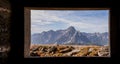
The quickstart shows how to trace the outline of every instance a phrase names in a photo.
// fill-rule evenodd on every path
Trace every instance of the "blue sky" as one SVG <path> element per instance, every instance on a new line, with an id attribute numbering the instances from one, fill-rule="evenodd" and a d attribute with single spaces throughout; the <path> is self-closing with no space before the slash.
<path id="1" fill-rule="evenodd" d="M 40 33 L 44 31 L 52 30 L 57 31 L 55 30 L 66 29 L 70 26 L 74 26 L 76 30 L 80 31 L 81 32 L 93 33 L 96 32 L 108 32 L 109 30 L 109 10 L 31 10 L 31 34 L 36 33 Z"/>

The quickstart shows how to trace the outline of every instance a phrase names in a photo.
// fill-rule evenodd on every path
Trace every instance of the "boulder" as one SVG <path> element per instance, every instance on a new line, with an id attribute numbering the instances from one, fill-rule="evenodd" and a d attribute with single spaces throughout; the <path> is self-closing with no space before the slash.
<path id="1" fill-rule="evenodd" d="M 30 56 L 39 56 L 37 52 L 32 52 L 31 51 Z"/>
<path id="2" fill-rule="evenodd" d="M 47 48 L 46 47 L 42 47 L 41 50 L 43 52 L 47 52 Z"/>
<path id="3" fill-rule="evenodd" d="M 64 55 L 71 56 L 76 54 L 81 51 L 79 50 L 74 50 L 72 51 L 67 53 Z"/>
<path id="4" fill-rule="evenodd" d="M 92 52 L 94 49 L 95 48 L 89 48 L 88 52 Z"/>
<path id="5" fill-rule="evenodd" d="M 55 53 L 57 51 L 57 47 L 55 46 L 51 47 L 46 51 L 50 53 L 52 53 L 50 52 Z"/>
<path id="6" fill-rule="evenodd" d="M 72 49 L 71 48 L 67 48 L 62 50 L 58 51 L 61 53 L 66 53 L 72 51 Z"/>
<path id="7" fill-rule="evenodd" d="M 107 47 L 101 47 L 99 51 L 98 50 L 98 55 L 101 56 L 109 56 L 110 55 L 109 50 L 109 48 Z"/>
<path id="8" fill-rule="evenodd" d="M 109 52 L 98 52 L 98 56 L 109 56 Z"/>
<path id="9" fill-rule="evenodd" d="M 31 50 L 34 51 L 38 51 L 40 49 L 37 47 L 35 47 Z"/>

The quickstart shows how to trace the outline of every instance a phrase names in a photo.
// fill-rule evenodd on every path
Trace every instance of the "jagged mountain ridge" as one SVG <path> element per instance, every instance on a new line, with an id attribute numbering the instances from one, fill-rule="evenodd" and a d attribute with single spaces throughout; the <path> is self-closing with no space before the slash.
<path id="1" fill-rule="evenodd" d="M 91 44 L 92 46 L 92 44 L 97 45 L 107 45 L 108 43 L 108 38 L 109 40 L 108 36 L 108 32 L 102 33 L 90 33 L 80 32 L 76 30 L 73 26 L 71 26 L 65 30 L 59 30 L 55 31 L 51 30 L 46 32 L 45 31 L 41 33 L 36 33 L 32 35 L 31 36 L 31 43 L 34 44 L 56 44 L 54 43 L 59 44 L 65 44 L 80 45 L 87 45 Z"/>

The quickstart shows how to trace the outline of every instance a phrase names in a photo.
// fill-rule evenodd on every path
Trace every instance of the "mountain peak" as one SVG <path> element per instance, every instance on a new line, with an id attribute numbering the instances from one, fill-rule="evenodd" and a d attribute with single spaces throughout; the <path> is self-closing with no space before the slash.
<path id="1" fill-rule="evenodd" d="M 36 44 L 66 44 L 70 45 L 68 44 L 73 45 L 71 44 L 76 45 L 76 44 L 79 45 L 90 45 L 88 44 L 95 45 L 104 45 L 108 44 L 109 40 L 109 34 L 101 33 L 96 34 L 98 33 L 94 34 L 96 33 L 87 33 L 83 32 L 85 33 L 77 31 L 73 26 L 69 26 L 67 29 L 63 30 L 59 30 L 55 31 L 51 30 L 40 33 L 35 34 L 37 35 L 32 35 L 31 38 L 31 43 Z"/>
<path id="2" fill-rule="evenodd" d="M 74 30 L 75 32 L 75 28 L 72 26 L 70 26 L 70 28 L 69 26 L 67 30 Z"/>
<path id="3" fill-rule="evenodd" d="M 53 30 L 49 30 L 48 32 L 55 32 Z"/>

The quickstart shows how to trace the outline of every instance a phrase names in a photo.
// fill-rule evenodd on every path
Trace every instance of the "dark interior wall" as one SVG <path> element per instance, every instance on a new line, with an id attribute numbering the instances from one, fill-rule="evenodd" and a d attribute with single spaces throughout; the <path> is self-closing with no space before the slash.
<path id="1" fill-rule="evenodd" d="M 7 0 L 0 0 L 0 64 L 5 63 L 7 59 L 9 51 L 10 51 L 10 21 L 11 23 L 10 19 L 11 15 L 10 17 L 11 13 L 11 9 L 10 2 Z"/>
<path id="2" fill-rule="evenodd" d="M 10 48 L 10 18 L 11 12 L 10 7 L 11 9 L 10 4 L 10 2 L 6 0 L 0 0 L 0 48 L 1 48 L 0 52 L 4 52 L 4 50 Z M 0 57 L 1 57 L 1 56 L 0 55 Z"/>
<path id="3" fill-rule="evenodd" d="M 28 58 L 30 53 L 29 54 L 30 50 L 30 30 L 31 32 L 30 27 L 30 9 L 26 8 L 24 8 L 24 58 Z"/>

